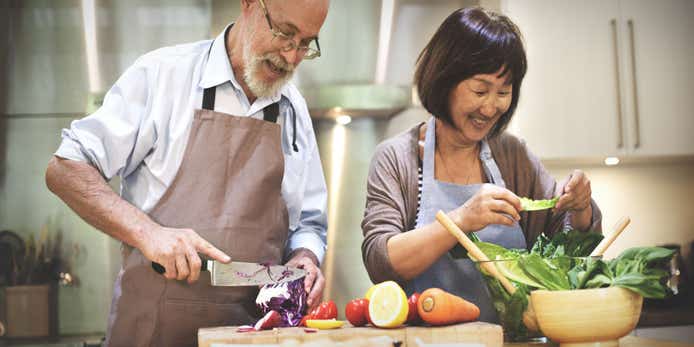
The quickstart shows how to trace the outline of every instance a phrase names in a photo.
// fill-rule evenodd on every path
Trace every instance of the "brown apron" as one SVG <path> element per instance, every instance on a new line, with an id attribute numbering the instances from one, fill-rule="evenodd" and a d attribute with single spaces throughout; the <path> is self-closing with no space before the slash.
<path id="1" fill-rule="evenodd" d="M 191 228 L 212 244 L 228 254 L 235 261 L 280 263 L 288 234 L 288 212 L 281 194 L 284 165 L 280 126 L 276 123 L 279 107 L 278 102 L 264 109 L 265 120 L 214 112 L 215 86 L 204 90 L 203 110 L 196 110 L 183 160 L 174 181 L 151 212 L 150 217 L 161 225 L 177 228 Z M 124 247 L 122 269 L 116 281 L 107 342 L 107 346 L 197 346 L 197 329 L 202 327 L 249 324 L 259 317 L 254 303 L 258 287 L 211 287 L 209 272 L 202 272 L 198 281 L 190 286 L 186 281 L 168 280 L 152 270 L 151 264 L 138 249 Z"/>

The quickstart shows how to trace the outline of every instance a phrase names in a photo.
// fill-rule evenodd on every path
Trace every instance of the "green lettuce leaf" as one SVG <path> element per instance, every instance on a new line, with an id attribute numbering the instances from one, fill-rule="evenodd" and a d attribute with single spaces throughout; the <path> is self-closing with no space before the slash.
<path id="1" fill-rule="evenodd" d="M 526 211 L 533 211 L 549 209 L 554 207 L 559 199 L 559 196 L 552 199 L 538 200 L 534 200 L 524 197 L 520 197 L 521 205 L 521 210 Z"/>

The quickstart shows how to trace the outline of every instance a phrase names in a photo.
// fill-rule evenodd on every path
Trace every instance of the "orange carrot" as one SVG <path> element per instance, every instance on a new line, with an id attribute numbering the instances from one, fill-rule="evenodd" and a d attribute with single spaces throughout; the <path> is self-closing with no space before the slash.
<path id="1" fill-rule="evenodd" d="M 420 316 L 424 321 L 432 325 L 444 325 L 476 320 L 480 314 L 480 309 L 473 303 L 438 288 L 429 288 L 422 293 L 417 303 L 417 309 Z"/>

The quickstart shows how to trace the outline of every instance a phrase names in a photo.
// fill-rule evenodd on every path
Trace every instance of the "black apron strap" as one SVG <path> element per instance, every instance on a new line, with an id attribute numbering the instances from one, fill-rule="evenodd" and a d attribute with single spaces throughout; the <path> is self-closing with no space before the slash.
<path id="1" fill-rule="evenodd" d="M 204 89 L 202 105 L 202 108 L 206 110 L 214 111 L 215 100 L 216 92 L 216 87 L 217 86 Z"/>
<path id="2" fill-rule="evenodd" d="M 278 118 L 279 112 L 279 102 L 275 102 L 265 107 L 263 111 L 264 111 L 264 120 L 272 123 L 276 123 Z"/>

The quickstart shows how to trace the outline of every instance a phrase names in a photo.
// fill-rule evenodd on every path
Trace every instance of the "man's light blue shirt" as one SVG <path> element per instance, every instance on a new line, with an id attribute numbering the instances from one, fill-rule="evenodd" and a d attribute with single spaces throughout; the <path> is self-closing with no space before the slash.
<path id="1" fill-rule="evenodd" d="M 63 158 L 87 162 L 96 167 L 108 181 L 117 175 L 121 178 L 120 196 L 145 212 L 151 211 L 172 182 L 181 164 L 188 139 L 195 109 L 201 108 L 203 89 L 217 85 L 215 111 L 262 119 L 264 107 L 285 97 L 291 102 L 291 107 L 286 103 L 281 103 L 278 121 L 282 128 L 282 146 L 285 162 L 285 169 L 282 185 L 282 195 L 287 205 L 289 217 L 289 236 L 286 253 L 302 247 L 311 250 L 321 262 L 325 254 L 327 220 L 326 215 L 327 191 L 314 132 L 306 103 L 295 86 L 289 82 L 274 95 L 257 99 L 251 104 L 235 77 L 227 55 L 223 31 L 216 39 L 162 48 L 146 54 L 129 67 L 108 92 L 101 107 L 91 115 L 72 122 L 70 128 L 62 130 L 62 142 L 55 155 Z M 298 152 L 293 151 L 293 111 L 296 117 L 296 141 Z"/>

